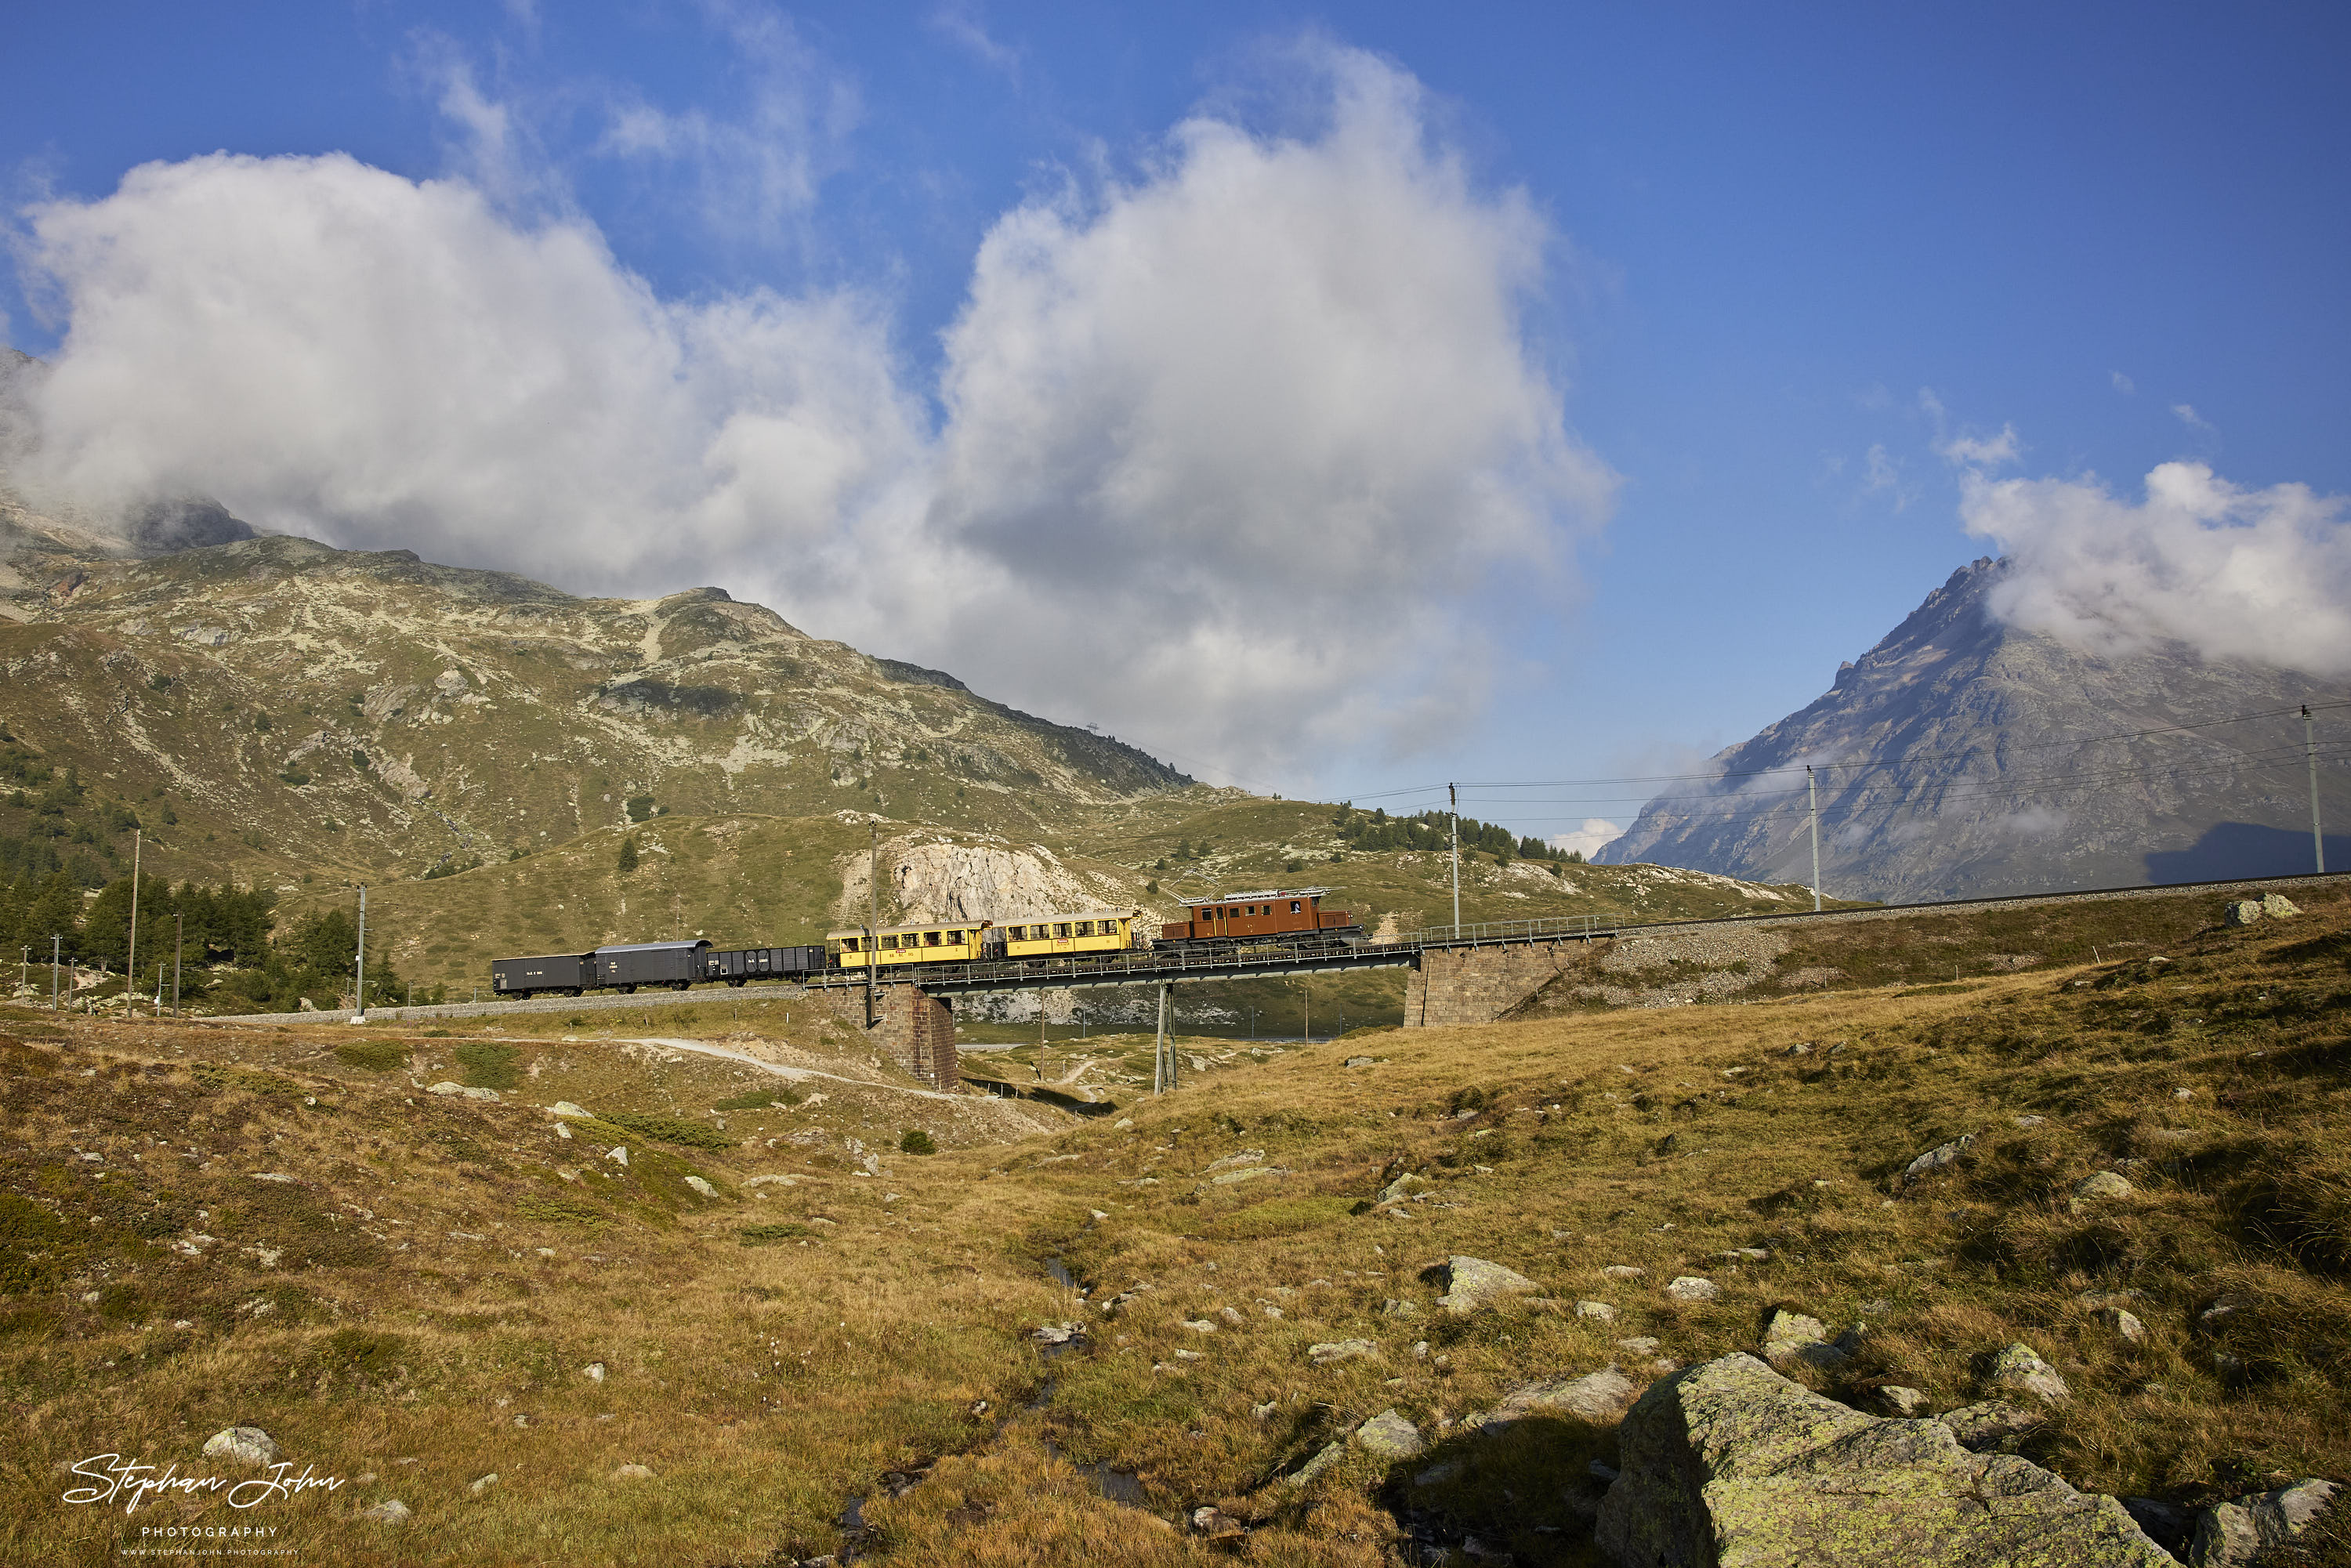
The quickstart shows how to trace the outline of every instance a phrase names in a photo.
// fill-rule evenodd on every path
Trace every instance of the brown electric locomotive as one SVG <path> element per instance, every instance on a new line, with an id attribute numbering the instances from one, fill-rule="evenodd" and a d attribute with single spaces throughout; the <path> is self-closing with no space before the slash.
<path id="1" fill-rule="evenodd" d="M 1363 938 L 1363 929 L 1346 911 L 1323 911 L 1319 901 L 1330 891 L 1320 887 L 1291 890 L 1268 890 L 1181 900 L 1189 915 L 1186 921 L 1162 925 L 1160 945 L 1236 946 L 1268 945 L 1298 947 L 1338 946 Z"/>

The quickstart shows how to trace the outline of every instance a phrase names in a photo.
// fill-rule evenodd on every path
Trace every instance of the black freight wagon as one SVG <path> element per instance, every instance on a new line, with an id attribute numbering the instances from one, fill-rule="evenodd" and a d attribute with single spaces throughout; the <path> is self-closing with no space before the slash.
<path id="1" fill-rule="evenodd" d="M 495 959 L 492 966 L 494 994 L 526 998 L 538 992 L 559 992 L 576 996 L 596 983 L 592 953 Z"/>
<path id="2" fill-rule="evenodd" d="M 594 977 L 590 984 L 633 993 L 640 986 L 664 986 L 683 990 L 703 976 L 705 954 L 713 946 L 706 938 L 599 947 L 593 954 Z"/>
<path id="3" fill-rule="evenodd" d="M 739 987 L 753 979 L 775 978 L 798 979 L 825 967 L 826 949 L 821 946 L 810 946 L 716 951 L 704 955 L 704 977 Z"/>

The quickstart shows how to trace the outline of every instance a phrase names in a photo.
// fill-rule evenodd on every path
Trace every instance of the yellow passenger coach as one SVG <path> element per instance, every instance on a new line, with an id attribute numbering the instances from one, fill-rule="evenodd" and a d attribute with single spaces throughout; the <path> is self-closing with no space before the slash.
<path id="1" fill-rule="evenodd" d="M 833 967 L 851 969 L 864 967 L 877 959 L 883 968 L 899 965 L 979 960 L 989 922 L 967 921 L 942 925 L 903 925 L 882 928 L 875 933 L 874 951 L 867 952 L 863 929 L 856 928 L 828 933 L 825 945 Z"/>
<path id="2" fill-rule="evenodd" d="M 1004 956 L 1017 958 L 1126 951 L 1135 946 L 1133 925 L 1135 914 L 1091 913 L 1054 915 L 1029 919 L 997 928 L 989 939 L 992 946 L 998 934 L 1001 934 Z"/>

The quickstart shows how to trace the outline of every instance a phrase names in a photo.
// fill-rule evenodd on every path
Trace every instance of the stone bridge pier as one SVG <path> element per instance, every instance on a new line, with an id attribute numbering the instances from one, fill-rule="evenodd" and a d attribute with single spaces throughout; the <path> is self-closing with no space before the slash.
<path id="1" fill-rule="evenodd" d="M 1569 961 L 1569 950 L 1561 943 L 1426 949 L 1406 979 L 1404 1026 L 1409 1028 L 1480 1024 L 1497 1021 L 1563 971 Z"/>
<path id="2" fill-rule="evenodd" d="M 864 989 L 848 988 L 809 992 L 810 998 L 829 1009 L 841 1022 L 865 1031 L 870 1045 L 930 1088 L 951 1093 L 962 1092 L 954 1015 L 950 1003 L 910 985 L 883 985 L 877 992 L 874 1024 L 866 1029 Z"/>

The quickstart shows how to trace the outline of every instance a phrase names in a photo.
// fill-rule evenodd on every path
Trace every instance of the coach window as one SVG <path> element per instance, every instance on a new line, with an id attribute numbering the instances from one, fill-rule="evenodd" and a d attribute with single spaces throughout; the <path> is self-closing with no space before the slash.
<path id="1" fill-rule="evenodd" d="M 1290 913 L 1298 914 L 1302 912 L 1301 901 L 1290 901 Z"/>

